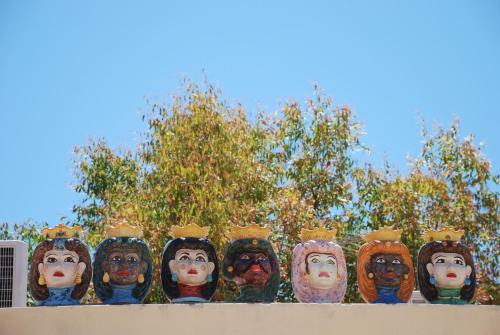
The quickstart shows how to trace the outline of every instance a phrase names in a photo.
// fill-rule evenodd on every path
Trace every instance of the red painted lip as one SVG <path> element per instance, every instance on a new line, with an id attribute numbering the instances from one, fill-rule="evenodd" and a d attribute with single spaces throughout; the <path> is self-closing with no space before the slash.
<path id="1" fill-rule="evenodd" d="M 199 273 L 194 269 L 190 269 L 188 272 L 188 274 L 192 274 L 195 275 Z"/>
<path id="2" fill-rule="evenodd" d="M 251 266 L 249 270 L 253 272 L 262 272 L 262 270 L 260 266 L 259 265 L 255 265 L 255 264 Z"/>
<path id="3" fill-rule="evenodd" d="M 120 270 L 122 271 L 118 271 L 117 273 L 119 276 L 123 276 L 124 277 L 129 276 L 129 272 L 126 270 Z"/>
<path id="4" fill-rule="evenodd" d="M 384 277 L 388 278 L 393 279 L 397 277 L 396 273 L 394 271 L 390 271 L 386 273 L 385 272 Z"/>
<path id="5" fill-rule="evenodd" d="M 56 277 L 63 277 L 65 276 L 64 273 L 60 272 L 62 271 L 57 271 L 55 272 L 54 272 L 53 276 Z"/>
<path id="6" fill-rule="evenodd" d="M 326 272 L 320 272 L 319 275 L 319 277 L 324 277 L 328 278 L 331 276 Z"/>
<path id="7" fill-rule="evenodd" d="M 449 278 L 455 278 L 458 276 L 454 273 L 448 273 L 447 276 Z"/>

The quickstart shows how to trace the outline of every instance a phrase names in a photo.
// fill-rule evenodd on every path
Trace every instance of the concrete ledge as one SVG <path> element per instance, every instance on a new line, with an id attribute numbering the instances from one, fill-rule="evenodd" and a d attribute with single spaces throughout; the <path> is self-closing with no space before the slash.
<path id="1" fill-rule="evenodd" d="M 208 304 L 176 305 L 133 305 L 111 306 L 100 305 L 90 306 L 11 308 L 0 309 L 0 335 L 78 335 L 117 334 L 121 335 L 172 334 L 222 335 L 229 334 L 267 334 L 280 335 L 299 334 L 303 335 L 328 334 L 359 334 L 374 335 L 403 334 L 407 335 L 418 334 L 468 334 L 500 334 L 500 306 L 485 306 L 405 305 L 379 305 L 357 304 L 347 305 L 325 304 L 247 304 L 212 303 Z"/>

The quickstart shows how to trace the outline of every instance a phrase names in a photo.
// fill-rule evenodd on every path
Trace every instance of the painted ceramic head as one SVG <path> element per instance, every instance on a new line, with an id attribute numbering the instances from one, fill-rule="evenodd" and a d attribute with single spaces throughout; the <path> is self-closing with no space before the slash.
<path id="1" fill-rule="evenodd" d="M 44 229 L 43 233 L 46 239 L 39 244 L 34 251 L 31 266 L 29 280 L 31 291 L 34 298 L 38 301 L 40 305 L 70 305 L 79 304 L 81 299 L 85 294 L 89 285 L 92 275 L 92 267 L 89 253 L 87 248 L 78 238 L 83 235 L 80 227 L 67 227 L 63 225 L 59 225 L 52 229 Z"/>
<path id="2" fill-rule="evenodd" d="M 360 292 L 364 300 L 369 303 L 405 303 L 410 299 L 414 285 L 414 272 L 410 254 L 406 246 L 399 241 L 401 233 L 401 230 L 394 230 L 385 227 L 362 237 L 367 242 L 359 249 L 357 264 L 357 279 Z"/>
<path id="3" fill-rule="evenodd" d="M 168 242 L 163 252 L 161 273 L 162 283 L 164 291 L 172 302 L 208 302 L 216 290 L 218 278 L 218 261 L 214 246 L 207 238 L 209 227 L 200 227 L 193 224 L 183 227 L 176 226 L 172 228 L 171 234 L 175 238 Z"/>
<path id="4" fill-rule="evenodd" d="M 420 249 L 418 257 L 418 271 L 419 287 L 422 294 L 429 302 L 439 304 L 466 304 L 473 298 L 476 285 L 476 278 L 472 254 L 467 246 L 459 242 L 464 230 L 456 231 L 449 229 L 445 229 L 440 231 L 429 231 L 423 236 L 427 243 Z"/>
<path id="5" fill-rule="evenodd" d="M 222 270 L 225 278 L 230 281 L 234 281 L 239 288 L 240 292 L 240 296 L 235 300 L 238 302 L 271 302 L 275 299 L 279 286 L 279 262 L 271 244 L 267 239 L 270 233 L 270 229 L 266 227 L 261 227 L 255 224 L 244 227 L 236 227 L 228 235 L 232 241 L 227 250 L 224 257 Z"/>
<path id="6" fill-rule="evenodd" d="M 107 238 L 99 244 L 96 250 L 94 264 L 94 273 L 93 282 L 96 293 L 103 303 L 108 304 L 125 304 L 142 303 L 148 292 L 152 281 L 152 262 L 150 252 L 146 243 L 141 239 L 142 235 L 140 228 L 130 226 L 122 221 L 115 226 L 106 226 L 106 232 Z"/>
<path id="7" fill-rule="evenodd" d="M 303 229 L 301 235 L 302 242 L 294 248 L 292 258 L 292 283 L 294 294 L 300 302 L 311 303 L 337 303 L 342 301 L 347 287 L 347 269 L 344 254 L 341 247 L 332 241 L 335 236 L 335 231 L 328 231 L 323 226 L 315 230 L 307 230 Z"/>

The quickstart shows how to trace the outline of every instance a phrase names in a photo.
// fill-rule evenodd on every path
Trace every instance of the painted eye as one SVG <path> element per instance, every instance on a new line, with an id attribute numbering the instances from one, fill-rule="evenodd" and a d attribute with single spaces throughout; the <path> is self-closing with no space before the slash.
<path id="1" fill-rule="evenodd" d="M 179 260 L 182 261 L 186 262 L 190 260 L 188 256 L 186 255 L 184 255 L 180 257 Z"/>
<path id="2" fill-rule="evenodd" d="M 327 263 L 330 264 L 334 265 L 335 264 L 335 260 L 331 259 L 329 259 L 328 258 Z"/>
<path id="3" fill-rule="evenodd" d="M 258 261 L 267 261 L 267 257 L 262 255 L 258 257 Z"/>
<path id="4" fill-rule="evenodd" d="M 64 262 L 73 263 L 75 263 L 74 259 L 71 257 L 66 257 L 64 260 Z"/>
<path id="5" fill-rule="evenodd" d="M 200 262 L 206 262 L 205 258 L 201 256 L 197 256 L 199 257 L 196 257 L 195 261 Z"/>
<path id="6" fill-rule="evenodd" d="M 436 260 L 436 264 L 441 263 L 445 263 L 445 259 L 444 258 L 440 258 Z"/>
<path id="7" fill-rule="evenodd" d="M 319 263 L 320 262 L 318 258 L 313 258 L 311 261 L 311 263 Z"/>
<path id="8" fill-rule="evenodd" d="M 110 260 L 113 262 L 121 262 L 121 257 L 119 256 L 115 256 Z"/>
<path id="9" fill-rule="evenodd" d="M 383 264 L 387 263 L 386 262 L 384 258 L 378 258 L 376 261 L 376 263 Z"/>
<path id="10" fill-rule="evenodd" d="M 460 265 L 464 265 L 464 262 L 460 259 L 455 259 L 454 263 Z"/>
<path id="11" fill-rule="evenodd" d="M 57 262 L 57 258 L 53 257 L 48 257 L 47 260 L 48 263 L 53 263 Z"/>
<path id="12" fill-rule="evenodd" d="M 131 257 L 128 257 L 127 261 L 130 262 L 134 263 L 137 262 L 137 258 L 133 256 L 129 256 Z"/>
<path id="13" fill-rule="evenodd" d="M 239 258 L 242 260 L 248 260 L 251 258 L 249 256 L 245 254 L 246 255 L 243 255 Z"/>
<path id="14" fill-rule="evenodd" d="M 401 264 L 400 260 L 395 259 L 395 260 L 392 261 L 392 264 Z"/>

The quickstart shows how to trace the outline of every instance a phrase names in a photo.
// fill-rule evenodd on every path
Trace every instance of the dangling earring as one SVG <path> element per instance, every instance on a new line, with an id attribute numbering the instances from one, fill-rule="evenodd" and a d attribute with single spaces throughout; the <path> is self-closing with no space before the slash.
<path id="1" fill-rule="evenodd" d="M 207 283 L 208 282 L 212 282 L 213 280 L 212 274 L 208 274 L 206 278 Z"/>
<path id="2" fill-rule="evenodd" d="M 102 281 L 105 283 L 109 283 L 110 279 L 110 277 L 108 273 L 106 271 L 103 276 Z"/>
<path id="3" fill-rule="evenodd" d="M 174 271 L 171 276 L 171 278 L 173 282 L 177 282 L 178 278 L 176 273 Z"/>
<path id="4" fill-rule="evenodd" d="M 471 285 L 471 281 L 469 276 L 467 274 L 465 281 L 464 279 L 464 284 L 467 286 Z"/>
<path id="5" fill-rule="evenodd" d="M 74 281 L 76 285 L 81 284 L 82 280 L 81 276 L 82 276 L 81 274 L 77 273 L 77 274 Z"/>
<path id="6" fill-rule="evenodd" d="M 436 280 L 434 275 L 430 275 L 429 282 L 431 285 L 435 285 L 436 284 Z"/>
<path id="7" fill-rule="evenodd" d="M 144 283 L 145 279 L 143 274 L 142 273 L 138 275 L 137 282 L 140 284 Z"/>
<path id="8" fill-rule="evenodd" d="M 408 274 L 404 274 L 404 279 L 408 279 L 409 277 L 409 275 Z"/>
<path id="9" fill-rule="evenodd" d="M 374 276 L 374 274 L 370 272 L 369 274 L 368 272 L 368 278 L 372 279 Z"/>
<path id="10" fill-rule="evenodd" d="M 39 278 L 38 279 L 38 283 L 40 286 L 44 286 L 46 285 L 46 281 L 44 276 L 42 275 L 44 274 L 40 274 Z"/>

